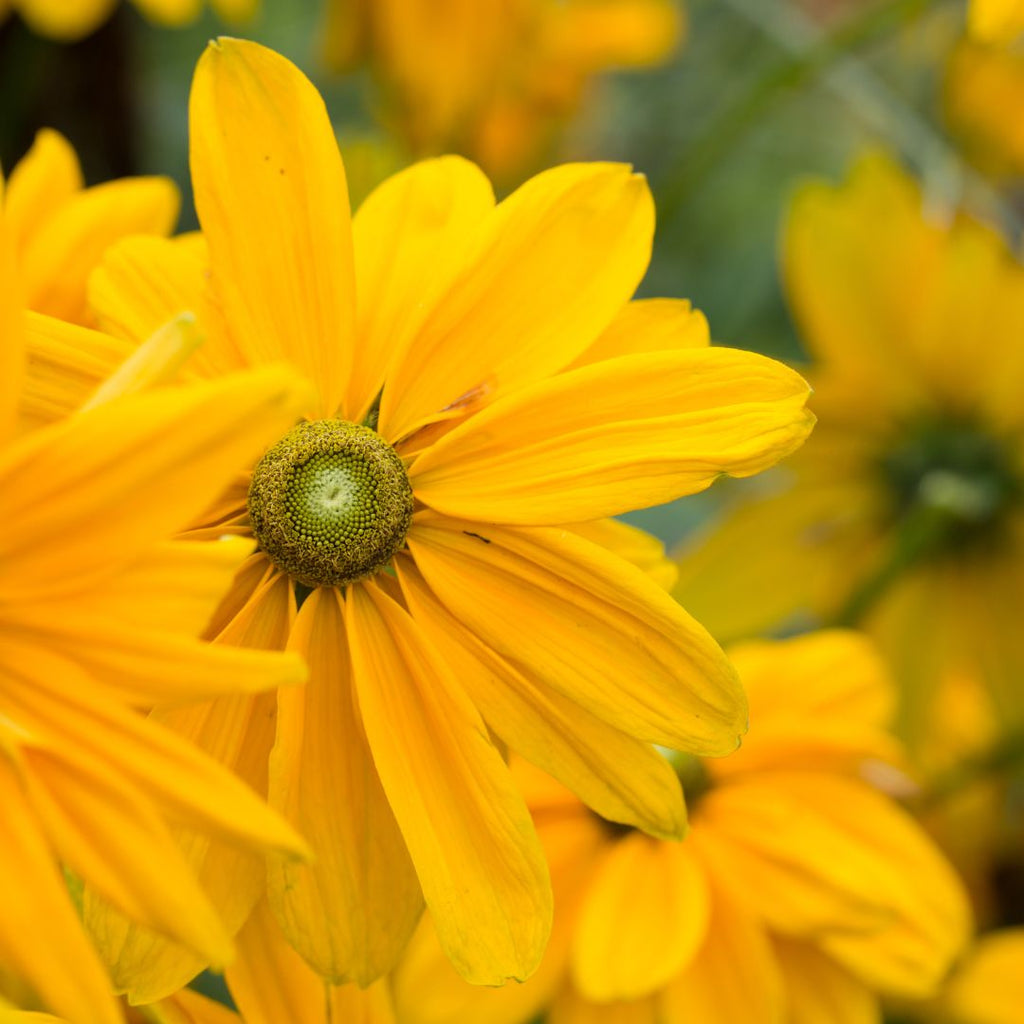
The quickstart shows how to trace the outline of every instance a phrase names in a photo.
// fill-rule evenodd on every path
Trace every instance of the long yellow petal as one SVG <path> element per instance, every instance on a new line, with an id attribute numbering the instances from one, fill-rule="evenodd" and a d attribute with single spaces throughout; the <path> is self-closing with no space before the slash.
<path id="1" fill-rule="evenodd" d="M 409 560 L 398 561 L 398 575 L 410 611 L 454 671 L 492 730 L 512 749 L 554 776 L 606 819 L 642 828 L 654 835 L 681 838 L 687 826 L 680 782 L 665 759 L 650 746 L 631 737 L 552 689 L 538 687 L 479 640 L 442 606 Z"/>
<path id="2" fill-rule="evenodd" d="M 536 969 L 551 929 L 551 890 L 544 858 L 527 811 L 487 730 L 442 659 L 430 646 L 410 615 L 370 582 L 353 587 L 346 603 L 346 623 L 351 647 L 358 704 L 380 777 L 408 846 L 443 947 L 461 974 L 475 984 L 499 984 L 510 978 L 524 979 Z"/>
<path id="3" fill-rule="evenodd" d="M 312 865 L 272 863 L 269 878 L 271 903 L 291 944 L 329 981 L 367 985 L 394 967 L 422 912 L 422 896 L 412 863 L 377 773 L 356 709 L 341 597 L 334 588 L 319 588 L 309 595 L 299 613 L 288 645 L 309 663 L 310 677 L 307 686 L 280 693 L 277 740 L 272 759 L 270 801 L 311 843 L 317 858 Z"/>
<path id="4" fill-rule="evenodd" d="M 746 702 L 735 672 L 709 634 L 641 570 L 569 531 L 485 526 L 424 514 L 415 521 L 407 542 L 428 584 L 450 613 L 531 681 L 562 694 L 619 729 L 642 740 L 705 755 L 733 752 L 746 728 Z"/>
<path id="5" fill-rule="evenodd" d="M 803 443 L 814 421 L 804 406 L 810 390 L 798 374 L 779 363 L 756 354 L 717 348 L 693 348 L 608 359 L 524 388 L 468 419 L 417 457 L 409 474 L 419 499 L 441 512 L 485 521 L 530 524 L 562 524 L 595 519 L 661 503 L 705 489 L 720 475 L 748 476 L 769 467 Z"/>
<path id="6" fill-rule="evenodd" d="M 344 170 L 325 106 L 313 85 L 286 59 L 255 43 L 223 38 L 206 48 L 193 79 L 190 107 L 192 176 L 197 210 L 209 247 L 212 284 L 238 347 L 256 364 L 288 359 L 316 385 L 319 395 L 318 416 L 332 416 L 338 410 L 351 367 L 354 344 L 355 292 L 350 219 Z"/>
<path id="7" fill-rule="evenodd" d="M 87 296 L 88 275 L 98 265 L 105 249 L 120 238 L 133 234 L 168 234 L 176 222 L 180 200 L 176 186 L 167 178 L 120 179 L 81 191 L 64 204 L 33 233 L 23 253 L 27 298 L 30 308 L 67 320 L 83 323 L 88 321 Z"/>
<path id="8" fill-rule="evenodd" d="M 380 413 L 380 432 L 394 442 L 429 422 L 451 415 L 452 411 L 543 378 L 567 365 L 597 337 L 631 296 L 647 268 L 654 226 L 653 203 L 645 180 L 623 164 L 570 164 L 537 175 L 500 204 L 482 226 L 480 239 L 466 258 L 466 270 L 440 298 L 410 343 L 385 387 Z"/>
<path id="9" fill-rule="evenodd" d="M 545 1019 L 548 1024 L 661 1024 L 662 1020 L 656 1000 L 651 997 L 630 1001 L 598 1004 L 590 1001 L 570 987 L 566 987 L 553 1002 Z"/>
<path id="10" fill-rule="evenodd" d="M 1024 1003 L 1024 972 L 1020 969 L 1024 960 L 1024 929 L 1019 927 L 992 933 L 980 939 L 965 961 L 953 976 L 941 998 L 941 1006 L 949 1012 L 951 1019 L 988 1024 L 1014 1024 Z"/>
<path id="11" fill-rule="evenodd" d="M 17 11 L 35 33 L 62 41 L 71 42 L 91 33 L 107 18 L 114 7 L 116 0 L 82 0 L 70 4 L 65 0 L 18 0 Z"/>
<path id="12" fill-rule="evenodd" d="M 686 844 L 663 842 L 633 832 L 616 843 L 594 876 L 578 920 L 572 952 L 572 976 L 575 987 L 588 999 L 601 1002 L 633 1000 L 656 992 L 682 971 L 705 941 L 710 915 L 710 897 L 703 865 L 692 856 Z"/>
<path id="13" fill-rule="evenodd" d="M 0 551 L 5 569 L 5 582 L 18 579 L 17 598 L 30 599 L 33 592 L 72 591 L 101 574 L 109 575 L 130 562 L 145 546 L 166 538 L 207 507 L 240 467 L 261 454 L 263 447 L 286 431 L 307 405 L 308 393 L 290 372 L 269 368 L 210 383 L 126 397 L 31 434 L 0 456 L 0 515 L 5 525 Z"/>
<path id="14" fill-rule="evenodd" d="M 357 318 L 358 338 L 347 406 L 356 420 L 360 422 L 381 388 L 387 366 L 417 330 L 454 273 L 460 270 L 469 248 L 494 205 L 493 189 L 484 174 L 473 164 L 456 156 L 420 162 L 386 180 L 362 203 L 353 220 L 353 232 L 359 300 Z"/>
<path id="15" fill-rule="evenodd" d="M 29 151 L 14 167 L 7 182 L 5 216 L 16 249 L 22 248 L 30 238 L 33 232 L 63 204 L 83 188 L 84 182 L 79 162 L 74 149 L 65 137 L 53 129 L 45 128 L 38 132 Z"/>
<path id="16" fill-rule="evenodd" d="M 64 883 L 42 834 L 41 826 L 8 759 L 0 755 L 0 796 L 4 809 L 4 840 L 0 845 L 0 880 L 4 894 L 4 906 L 0 921 L 0 953 L 6 970 L 27 982 L 47 1006 L 73 1024 L 120 1024 L 122 1019 L 100 961 L 87 940 Z"/>
<path id="17" fill-rule="evenodd" d="M 25 349 L 23 300 L 19 277 L 16 270 L 12 237 L 5 215 L 2 186 L 0 180 L 0 443 L 5 442 L 14 430 L 24 375 Z"/>

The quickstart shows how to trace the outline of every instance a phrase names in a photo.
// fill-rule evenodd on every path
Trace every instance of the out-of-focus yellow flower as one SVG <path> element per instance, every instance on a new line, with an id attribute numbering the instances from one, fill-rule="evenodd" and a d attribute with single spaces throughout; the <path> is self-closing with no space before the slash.
<path id="1" fill-rule="evenodd" d="M 128 917 L 221 964 L 230 957 L 231 940 L 170 834 L 171 820 L 199 836 L 214 834 L 254 852 L 304 850 L 294 831 L 221 766 L 143 716 L 139 710 L 227 693 L 251 693 L 304 679 L 299 659 L 204 644 L 196 639 L 252 545 L 235 539 L 211 544 L 171 542 L 169 537 L 207 505 L 231 474 L 295 416 L 306 396 L 293 374 L 264 370 L 191 386 L 116 398 L 18 438 L 14 434 L 26 339 L 101 335 L 21 310 L 10 230 L 0 218 L 0 661 L 0 799 L 4 808 L 4 836 L 0 848 L 0 993 L 21 1005 L 50 1007 L 73 1024 L 113 1024 L 121 1019 L 105 970 L 86 937 L 61 867 L 87 883 Z"/>
<path id="2" fill-rule="evenodd" d="M 944 1024 L 1018 1024 L 1024 1004 L 1024 929 L 1018 928 L 991 933 L 979 940 L 965 961 L 954 974 L 939 1001 L 937 1018 Z"/>
<path id="3" fill-rule="evenodd" d="M 124 237 L 136 234 L 169 235 L 178 218 L 179 191 L 169 179 L 157 177 L 126 178 L 85 189 L 78 159 L 71 145 L 58 133 L 48 129 L 40 131 L 31 150 L 12 170 L 6 186 L 6 218 L 21 270 L 27 305 L 31 309 L 77 323 L 88 322 L 86 295 L 88 277 L 109 245 Z"/>
<path id="4" fill-rule="evenodd" d="M 507 181 L 530 170 L 580 104 L 592 77 L 610 69 L 651 67 L 666 61 L 678 44 L 682 28 L 681 6 L 673 0 L 329 0 L 328 59 L 339 69 L 369 62 L 381 86 L 384 111 L 416 157 L 456 151 L 477 160 L 492 177 Z"/>
<path id="5" fill-rule="evenodd" d="M 524 1024 L 548 1005 L 550 1024 L 750 1024 L 851 1024 L 876 1018 L 878 994 L 925 997 L 934 991 L 967 938 L 969 924 L 965 898 L 955 876 L 911 818 L 867 783 L 871 765 L 899 754 L 886 729 L 893 694 L 876 655 L 859 635 L 843 632 L 826 632 L 784 642 L 747 644 L 730 652 L 749 693 L 752 728 L 739 753 L 717 761 L 675 760 L 690 808 L 690 832 L 680 844 L 603 822 L 550 779 L 520 763 L 515 767 L 550 860 L 556 900 L 556 920 L 549 952 L 533 980 L 495 992 L 469 989 L 445 965 L 425 921 L 395 979 L 396 1006 L 401 1024 Z"/>
<path id="6" fill-rule="evenodd" d="M 949 59 L 943 93 L 943 104 L 947 122 L 968 158 L 984 172 L 995 177 L 1018 177 L 1024 174 L 1024 124 L 1019 117 L 1007 116 L 1006 112 L 1020 110 L 1024 104 L 1024 46 L 989 46 L 967 38 L 957 45 Z"/>
<path id="7" fill-rule="evenodd" d="M 980 40 L 987 42 L 1007 43 L 1013 40 L 1024 31 L 1024 0 L 970 0 L 968 19 L 969 33 Z"/>
<path id="8" fill-rule="evenodd" d="M 34 32 L 57 40 L 69 42 L 82 38 L 98 28 L 110 17 L 119 0 L 0 0 L 0 18 L 10 10 L 19 14 Z M 198 18 L 204 6 L 204 0 L 132 0 L 133 5 L 154 24 L 167 27 L 181 27 Z M 230 23 L 240 23 L 253 17 L 258 9 L 260 0 L 209 0 L 209 6 L 221 18 Z"/>
<path id="9" fill-rule="evenodd" d="M 307 656 L 313 677 L 305 690 L 280 693 L 274 751 L 273 706 L 215 707 L 177 722 L 184 733 L 216 748 L 311 840 L 318 858 L 311 869 L 273 868 L 269 900 L 290 941 L 327 979 L 369 983 L 395 962 L 427 901 L 448 953 L 468 979 L 492 983 L 529 974 L 542 953 L 551 920 L 547 870 L 525 806 L 487 729 L 541 764 L 607 816 L 662 834 L 680 834 L 685 817 L 678 782 L 649 742 L 714 754 L 733 749 L 747 721 L 742 690 L 720 648 L 644 572 L 568 527 L 705 488 L 721 473 L 747 475 L 772 464 L 801 443 L 811 427 L 803 379 L 770 359 L 708 345 L 707 324 L 685 301 L 629 302 L 649 260 L 654 210 L 646 182 L 621 164 L 567 165 L 536 177 L 498 206 L 483 172 L 459 157 L 426 162 L 390 179 L 363 204 L 351 225 L 343 166 L 321 98 L 293 64 L 255 44 L 224 40 L 206 51 L 192 93 L 192 169 L 203 240 L 132 239 L 116 246 L 92 283 L 99 320 L 131 344 L 181 309 L 197 309 L 208 340 L 195 365 L 204 375 L 285 358 L 318 389 L 304 420 L 231 489 L 190 536 L 257 535 L 261 544 L 210 630 L 224 642 L 298 650 Z M 198 969 L 196 963 L 169 964 L 137 936 L 110 943 L 120 980 L 138 999 L 155 1001 Z M 86 381 L 105 357 L 101 345 L 32 352 L 36 389 Z M 266 884 L 260 865 L 230 874 L 231 917 L 240 928 Z M 203 866 L 214 856 L 205 848 L 191 851 Z"/>
<path id="10" fill-rule="evenodd" d="M 1024 722 L 1024 638 L 1016 611 L 1024 602 L 1024 270 L 995 232 L 965 217 L 927 216 L 917 184 L 885 157 L 864 158 L 843 188 L 814 183 L 802 189 L 789 216 L 784 239 L 784 274 L 790 302 L 815 363 L 811 376 L 820 426 L 809 444 L 789 463 L 775 493 L 742 505 L 683 555 L 679 591 L 721 640 L 755 635 L 802 611 L 823 621 L 863 621 L 880 642 L 902 686 L 901 731 L 916 750 L 927 741 L 931 709 L 941 683 L 953 673 L 983 681 L 1001 722 Z"/>

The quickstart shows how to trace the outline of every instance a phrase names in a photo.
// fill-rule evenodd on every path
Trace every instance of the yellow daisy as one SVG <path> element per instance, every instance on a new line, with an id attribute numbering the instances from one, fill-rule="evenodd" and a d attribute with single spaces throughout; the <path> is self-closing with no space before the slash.
<path id="1" fill-rule="evenodd" d="M 720 648 L 647 574 L 601 546 L 611 526 L 585 537 L 573 525 L 700 490 L 723 472 L 747 476 L 771 464 L 800 444 L 812 425 L 800 376 L 755 354 L 708 347 L 706 321 L 681 301 L 628 302 L 650 258 L 654 208 L 645 181 L 619 164 L 569 165 L 538 176 L 498 206 L 484 174 L 459 157 L 426 162 L 392 178 L 366 201 L 350 226 L 344 172 L 322 99 L 292 64 L 256 44 L 226 40 L 211 46 L 198 65 L 191 100 L 193 182 L 205 240 L 137 239 L 119 244 L 92 281 L 100 321 L 126 339 L 138 339 L 182 308 L 198 309 L 208 338 L 196 371 L 216 376 L 233 367 L 287 359 L 316 385 L 317 397 L 292 429 L 196 525 L 192 538 L 237 533 L 260 542 L 212 628 L 224 641 L 298 650 L 311 665 L 308 688 L 279 694 L 275 740 L 272 707 L 178 722 L 187 735 L 218 749 L 312 841 L 315 867 L 272 867 L 268 898 L 290 942 L 325 978 L 367 984 L 394 964 L 427 901 L 447 952 L 467 979 L 492 984 L 531 973 L 546 943 L 551 915 L 548 873 L 528 814 L 490 732 L 543 766 L 607 816 L 661 834 L 680 835 L 685 817 L 677 781 L 649 743 L 716 755 L 734 749 L 747 721 L 742 690 Z M 120 983 L 138 1000 L 155 1000 L 182 984 L 198 966 L 180 963 L 173 969 L 124 936 L 111 944 Z M 54 346 L 33 355 L 36 390 L 85 382 L 104 353 L 83 338 L 63 347 L 63 376 L 53 385 Z M 232 875 L 232 919 L 240 927 L 265 886 L 260 865 Z"/>
<path id="2" fill-rule="evenodd" d="M 970 0 L 968 19 L 968 28 L 971 35 L 983 41 L 1005 43 L 1011 41 L 1024 31 L 1024 0 Z"/>
<path id="3" fill-rule="evenodd" d="M 718 638 L 727 640 L 775 627 L 799 613 L 866 624 L 890 657 L 903 693 L 901 731 L 916 749 L 926 743 L 936 694 L 948 677 L 980 678 L 989 690 L 1003 723 L 1024 721 L 1024 645 L 1016 611 L 1024 598 L 1024 420 L 1020 398 L 1024 382 L 1024 271 L 995 232 L 965 217 L 926 213 L 919 188 L 905 173 L 884 157 L 863 159 L 843 188 L 813 183 L 801 192 L 789 217 L 784 240 L 784 275 L 790 301 L 815 363 L 811 375 L 820 427 L 768 496 L 741 505 L 683 556 L 679 592 Z M 737 590 L 748 595 L 741 603 L 730 598 Z"/>
<path id="4" fill-rule="evenodd" d="M 124 237 L 137 234 L 169 235 L 178 219 L 179 191 L 169 179 L 157 177 L 126 178 L 85 189 L 79 161 L 71 144 L 55 130 L 41 130 L 28 154 L 13 168 L 6 185 L 6 218 L 20 266 L 28 308 L 77 323 L 88 323 L 86 295 L 88 277 L 109 245 Z"/>
<path id="5" fill-rule="evenodd" d="M 921 997 L 934 991 L 968 936 L 968 908 L 955 876 L 910 817 L 866 782 L 865 769 L 897 754 L 885 727 L 893 696 L 875 653 L 859 635 L 843 632 L 822 632 L 786 642 L 755 642 L 729 651 L 749 693 L 752 728 L 740 752 L 717 761 L 675 758 L 690 809 L 690 832 L 682 843 L 661 840 L 602 821 L 551 779 L 520 763 L 514 765 L 550 860 L 556 903 L 555 926 L 547 955 L 534 979 L 496 991 L 466 987 L 446 966 L 425 921 L 395 978 L 395 1002 L 402 1024 L 525 1024 L 547 1007 L 549 1024 L 854 1024 L 877 1019 L 879 993 Z"/>
<path id="6" fill-rule="evenodd" d="M 563 125 L 582 103 L 592 78 L 610 69 L 653 67 L 667 60 L 677 45 L 682 31 L 681 7 L 673 0 L 449 0 L 440 8 L 435 0 L 329 0 L 326 34 L 328 60 L 342 70 L 368 61 L 379 80 L 389 117 L 416 157 L 457 151 L 478 161 L 494 177 L 508 181 L 536 164 Z"/>
<path id="7" fill-rule="evenodd" d="M 118 0 L 0 0 L 0 17 L 9 11 L 15 11 L 35 33 L 64 42 L 77 40 L 93 32 L 109 18 L 117 5 Z M 158 26 L 173 27 L 183 26 L 197 19 L 204 7 L 204 0 L 131 0 L 135 7 L 148 19 Z M 209 0 L 209 6 L 220 18 L 230 23 L 240 23 L 253 17 L 259 6 L 259 0 Z"/>
<path id="8" fill-rule="evenodd" d="M 136 710 L 227 693 L 248 693 L 302 680 L 305 672 L 298 659 L 205 644 L 196 639 L 252 544 L 242 541 L 200 544 L 169 540 L 273 434 L 294 419 L 306 395 L 293 375 L 268 369 L 189 387 L 115 399 L 15 439 L 24 334 L 44 330 L 49 319 L 37 316 L 26 326 L 18 295 L 9 234 L 0 220 L 0 651 L 0 792 L 4 809 L 4 837 L 0 847 L 0 995 L 24 1006 L 44 1005 L 74 1024 L 114 1024 L 120 1017 L 105 969 L 86 936 L 61 868 L 90 885 L 125 915 L 223 965 L 231 954 L 230 938 L 170 834 L 169 822 L 258 851 L 304 849 L 294 832 L 233 776 Z"/>

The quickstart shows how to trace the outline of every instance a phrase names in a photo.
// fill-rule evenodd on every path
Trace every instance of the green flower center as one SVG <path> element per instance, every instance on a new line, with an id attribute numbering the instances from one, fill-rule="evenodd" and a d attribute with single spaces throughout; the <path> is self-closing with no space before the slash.
<path id="1" fill-rule="evenodd" d="M 893 513 L 896 520 L 917 522 L 922 532 L 932 538 L 931 547 L 957 547 L 986 537 L 1021 496 L 1021 481 L 1004 444 L 989 432 L 966 421 L 924 422 L 911 429 L 900 444 L 892 448 L 882 459 L 882 472 L 893 500 Z"/>
<path id="2" fill-rule="evenodd" d="M 255 468 L 248 496 L 248 508 L 252 527 L 261 547 L 277 565 L 306 587 L 341 586 L 372 575 L 382 569 L 403 544 L 413 513 L 413 493 L 405 468 L 397 452 L 370 428 L 340 420 L 323 420 L 298 425 L 264 455 Z"/>

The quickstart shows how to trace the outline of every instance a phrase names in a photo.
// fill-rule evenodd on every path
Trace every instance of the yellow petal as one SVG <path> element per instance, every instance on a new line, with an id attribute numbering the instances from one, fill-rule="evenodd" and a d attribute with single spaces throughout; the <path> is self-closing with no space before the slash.
<path id="1" fill-rule="evenodd" d="M 146 1019 L 152 1020 L 154 1024 L 240 1024 L 240 1017 L 225 1006 L 188 989 L 183 989 L 172 997 L 155 1005 L 145 1007 Z"/>
<path id="2" fill-rule="evenodd" d="M 821 1024 L 826 1021 L 830 1024 L 878 1024 L 880 1017 L 878 998 L 870 988 L 857 980 L 808 942 L 789 940 L 775 936 L 773 940 L 777 963 L 782 975 L 786 994 L 787 1024 Z"/>
<path id="3" fill-rule="evenodd" d="M 374 585 L 370 582 L 352 588 L 345 608 L 359 708 L 380 777 L 411 854 L 443 947 L 461 974 L 475 984 L 499 984 L 511 977 L 522 980 L 536 969 L 551 929 L 551 894 L 546 865 L 528 813 L 482 721 L 439 655 L 432 649 L 411 617 Z"/>
<path id="4" fill-rule="evenodd" d="M 728 653 L 743 682 L 751 709 L 751 731 L 735 756 L 708 764 L 715 778 L 729 779 L 775 768 L 858 771 L 865 759 L 901 760 L 900 749 L 889 731 L 895 707 L 896 692 L 886 667 L 874 645 L 862 634 L 844 630 L 823 630 L 786 641 L 755 641 L 730 647 Z"/>
<path id="5" fill-rule="evenodd" d="M 508 746 L 555 777 L 606 819 L 639 827 L 655 835 L 681 837 L 687 826 L 679 780 L 664 758 L 649 745 L 636 740 L 588 712 L 585 708 L 552 690 L 534 685 L 464 627 L 440 604 L 409 560 L 400 560 L 396 568 L 410 612 L 448 662 L 492 730 Z"/>
<path id="6" fill-rule="evenodd" d="M 415 521 L 407 542 L 428 584 L 452 615 L 527 678 L 574 701 L 622 731 L 646 741 L 701 754 L 725 754 L 735 749 L 746 726 L 746 702 L 733 669 L 708 634 L 639 569 L 568 531 L 553 529 L 516 529 L 465 523 L 425 514 Z"/>
<path id="7" fill-rule="evenodd" d="M 73 4 L 63 0 L 18 0 L 17 11 L 35 33 L 62 41 L 71 42 L 91 33 L 108 17 L 117 0 L 77 0 Z"/>
<path id="8" fill-rule="evenodd" d="M 156 811 L 125 780 L 98 763 L 85 767 L 80 760 L 72 765 L 58 755 L 29 750 L 25 757 L 37 781 L 31 790 L 32 801 L 58 854 L 77 876 L 92 885 L 124 913 L 142 925 L 192 947 L 206 962 L 222 967 L 231 954 L 231 941 Z"/>
<path id="9" fill-rule="evenodd" d="M 197 66 L 190 99 L 191 162 L 197 212 L 209 247 L 212 284 L 237 346 L 255 364 L 287 359 L 316 385 L 319 395 L 317 416 L 333 416 L 341 403 L 352 362 L 355 300 L 351 231 L 345 175 L 330 121 L 318 92 L 292 63 L 262 46 L 241 40 L 224 39 L 210 44 Z"/>
<path id="10" fill-rule="evenodd" d="M 633 301 L 624 306 L 598 338 L 571 364 L 570 369 L 624 355 L 684 348 L 704 348 L 710 346 L 710 333 L 706 317 L 686 300 L 668 299 L 644 299 Z"/>
<path id="11" fill-rule="evenodd" d="M 163 389 L 118 400 L 31 434 L 0 457 L 0 515 L 5 525 L 0 551 L 5 570 L 5 587 L 19 577 L 18 596 L 30 599 L 33 592 L 58 589 L 69 592 L 99 574 L 111 575 L 148 545 L 163 539 L 201 512 L 229 481 L 232 473 L 260 454 L 264 445 L 280 436 L 298 418 L 307 403 L 307 390 L 284 370 L 269 368 L 183 389 Z"/>
<path id="12" fill-rule="evenodd" d="M 119 1024 L 122 1019 L 100 961 L 87 940 L 60 873 L 55 865 L 37 819 L 8 758 L 0 755 L 0 796 L 4 809 L 4 841 L 0 845 L 0 877 L 3 881 L 4 909 L 0 919 L 0 954 L 6 971 L 28 983 L 48 1008 L 74 1022 L 89 1020 L 90 1024 Z"/>
<path id="13" fill-rule="evenodd" d="M 147 17 L 159 25 L 170 27 L 178 27 L 189 23 L 198 17 L 202 9 L 202 0 L 133 0 L 134 4 Z"/>
<path id="14" fill-rule="evenodd" d="M 358 345 L 355 352 L 348 406 L 354 419 L 360 422 L 381 389 L 389 362 L 417 330 L 454 273 L 461 269 L 468 247 L 495 204 L 490 182 L 474 164 L 455 156 L 421 162 L 389 178 L 366 199 L 354 217 L 353 232 L 359 300 L 357 317 Z"/>
<path id="15" fill-rule="evenodd" d="M 98 265 L 105 249 L 124 236 L 138 233 L 167 234 L 172 230 L 178 214 L 179 198 L 176 186 L 165 178 L 135 178 L 110 182 L 81 191 L 63 205 L 34 232 L 24 250 L 23 261 L 28 303 L 32 309 L 74 322 L 87 323 L 87 283 L 89 274 Z"/>
<path id="16" fill-rule="evenodd" d="M 263 902 L 257 906 L 238 939 L 239 957 L 226 973 L 231 994 L 246 1024 L 277 1024 L 292 1020 L 310 1024 L 395 1024 L 387 982 L 383 980 L 363 990 L 354 985 L 331 986 L 305 963 L 284 939 L 267 903 Z"/>
<path id="17" fill-rule="evenodd" d="M 99 386 L 82 407 L 83 411 L 103 404 L 117 397 L 144 392 L 152 388 L 174 383 L 182 367 L 202 342 L 193 314 L 185 313 L 167 323 L 141 344 L 123 364 Z"/>
<path id="18" fill-rule="evenodd" d="M 317 855 L 313 865 L 271 863 L 269 877 L 271 903 L 291 944 L 329 981 L 368 984 L 392 968 L 411 935 L 422 910 L 422 896 L 410 858 L 374 766 L 355 706 L 341 597 L 334 588 L 316 588 L 301 608 L 288 645 L 309 663 L 310 677 L 307 686 L 280 694 L 277 741 L 272 758 L 270 801 L 309 841 Z"/>
<path id="19" fill-rule="evenodd" d="M 481 227 L 481 235 L 466 259 L 466 270 L 439 299 L 408 346 L 385 387 L 380 413 L 380 431 L 393 442 L 469 403 L 484 400 L 541 379 L 567 365 L 597 337 L 632 294 L 647 268 L 654 225 L 653 203 L 645 180 L 623 165 L 591 163 L 560 166 L 533 178 L 499 205 Z"/>
<path id="20" fill-rule="evenodd" d="M 117 338 L 41 314 L 29 312 L 25 320 L 25 333 L 27 364 L 20 411 L 23 426 L 33 428 L 64 418 L 80 408 L 96 390 L 132 353 L 133 346 Z"/>
<path id="21" fill-rule="evenodd" d="M 705 942 L 686 970 L 680 973 L 662 993 L 660 1024 L 694 1024 L 699 1021 L 717 1024 L 781 1024 L 785 1021 L 782 982 L 767 935 L 743 903 L 727 893 L 719 886 L 713 884 L 711 917 Z"/>
<path id="22" fill-rule="evenodd" d="M 271 693 L 253 697 L 226 697 L 153 716 L 159 722 L 224 765 L 262 797 L 267 791 L 267 765 L 274 740 L 277 695 Z M 133 1003 L 147 1003 L 175 992 L 208 964 L 185 947 L 169 941 L 115 914 L 86 888 L 83 915 L 110 968 L 115 982 Z M 193 828 L 177 828 L 173 831 L 182 851 L 230 934 L 241 928 L 266 889 L 266 865 L 262 856 Z M 222 642 L 259 648 L 284 648 L 295 607 L 288 578 L 270 569 L 238 613 L 218 635 Z"/>
<path id="23" fill-rule="evenodd" d="M 62 205 L 84 187 L 84 181 L 76 153 L 66 138 L 54 129 L 45 128 L 37 132 L 31 149 L 12 171 L 7 184 L 5 216 L 15 248 L 20 249 L 28 242 L 34 231 Z"/>
<path id="24" fill-rule="evenodd" d="M 703 865 L 694 859 L 685 843 L 662 842 L 634 832 L 616 843 L 595 874 L 578 919 L 572 954 L 572 975 L 575 988 L 588 999 L 599 1002 L 634 1000 L 657 992 L 687 965 L 705 940 L 710 911 L 710 899 Z"/>
<path id="25" fill-rule="evenodd" d="M 597 1004 L 589 1001 L 569 986 L 555 999 L 545 1020 L 550 1024 L 661 1024 L 661 1018 L 655 998 L 649 997 L 633 1001 Z"/>
<path id="26" fill-rule="evenodd" d="M 992 933 L 980 939 L 960 969 L 955 973 L 941 999 L 941 1004 L 949 1013 L 952 1019 L 978 1024 L 1016 1024 L 1024 999 L 1024 972 L 1020 969 L 1024 960 L 1024 928 L 1015 928 Z"/>
<path id="27" fill-rule="evenodd" d="M 973 35 L 984 41 L 1005 44 L 1012 42 L 1024 29 L 1024 4 L 1019 0 L 970 0 L 968 22 L 968 27 Z"/>
<path id="28" fill-rule="evenodd" d="M 535 525 L 578 522 L 651 506 L 705 489 L 722 473 L 743 477 L 764 470 L 801 445 L 814 421 L 804 406 L 809 392 L 806 383 L 793 371 L 766 357 L 730 349 L 697 348 L 621 357 L 581 368 L 520 390 L 468 419 L 417 457 L 409 473 L 419 499 L 439 511 L 468 518 Z"/>
<path id="29" fill-rule="evenodd" d="M 209 257 L 205 240 L 197 233 L 169 239 L 147 236 L 127 238 L 110 247 L 89 281 L 89 303 L 103 329 L 137 344 L 148 338 L 168 321 L 187 311 L 195 315 L 203 342 L 189 366 L 202 376 L 215 376 L 246 367 L 246 360 L 225 329 L 220 311 L 211 305 L 209 293 Z"/>
<path id="30" fill-rule="evenodd" d="M 231 842 L 267 848 L 295 855 L 308 855 L 307 845 L 238 778 L 168 730 L 138 714 L 121 708 L 97 691 L 90 678 L 76 666 L 37 646 L 34 650 L 5 643 L 2 666 L 9 683 L 2 696 L 7 718 L 18 722 L 70 764 L 85 772 L 96 771 L 99 764 L 117 771 L 160 804 L 170 819 L 220 836 Z"/>

